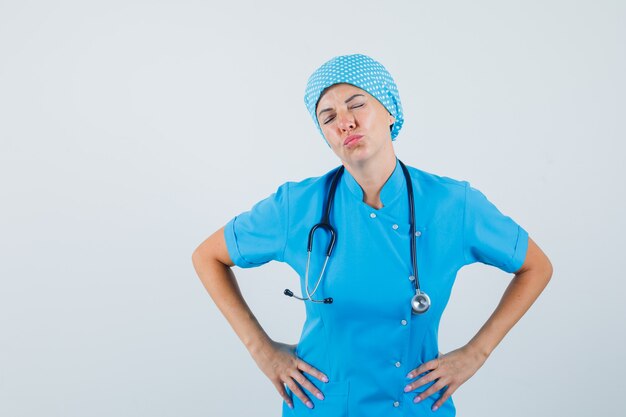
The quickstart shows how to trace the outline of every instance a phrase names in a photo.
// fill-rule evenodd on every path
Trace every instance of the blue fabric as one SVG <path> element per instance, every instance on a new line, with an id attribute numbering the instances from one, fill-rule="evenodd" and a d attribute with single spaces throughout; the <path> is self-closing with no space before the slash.
<path id="1" fill-rule="evenodd" d="M 305 390 L 316 408 L 310 410 L 288 390 L 293 399 L 293 411 L 283 402 L 282 415 L 291 417 L 314 415 L 322 417 L 353 416 L 363 417 L 436 415 L 442 417 L 456 416 L 452 397 L 437 411 L 432 413 L 431 407 L 438 397 L 437 393 L 417 404 L 412 403 L 413 398 L 433 383 L 404 394 L 403 388 L 410 380 L 406 378 L 407 373 L 421 364 L 438 356 L 438 326 L 458 271 L 462 266 L 478 262 L 493 265 L 507 272 L 516 272 L 522 265 L 527 251 L 528 233 L 511 218 L 503 214 L 480 192 L 466 182 L 436 175 L 408 166 L 414 187 L 417 236 L 410 236 L 406 183 L 400 165 L 396 161 L 396 168 L 381 190 L 382 209 L 374 209 L 363 202 L 363 190 L 346 169 L 338 184 L 331 219 L 337 233 L 336 245 L 314 299 L 333 297 L 332 305 L 305 301 L 306 317 L 295 354 L 329 376 L 327 384 L 307 375 L 327 398 L 321 401 Z M 226 245 L 233 262 L 243 268 L 253 267 L 275 260 L 288 263 L 299 276 L 300 295 L 304 293 L 307 239 L 310 228 L 321 220 L 323 203 L 328 191 L 333 170 L 322 176 L 282 184 L 275 193 L 229 221 L 225 228 Z M 416 238 L 419 279 L 422 289 L 431 297 L 432 307 L 424 315 L 412 315 L 410 305 L 415 285 L 408 279 L 411 274 L 410 238 Z M 315 235 L 311 263 L 309 288 L 313 289 L 322 267 L 329 235 L 321 229 Z M 276 288 L 276 302 L 304 303 L 281 295 L 283 288 Z"/>
<path id="2" fill-rule="evenodd" d="M 317 103 L 323 90 L 328 87 L 338 83 L 346 83 L 351 84 L 367 92 L 379 101 L 395 119 L 391 132 L 391 137 L 394 142 L 404 122 L 402 107 L 397 87 L 392 77 L 382 64 L 363 54 L 354 54 L 335 57 L 325 63 L 314 72 L 308 79 L 304 97 L 305 104 L 317 128 L 328 145 L 316 116 Z"/>

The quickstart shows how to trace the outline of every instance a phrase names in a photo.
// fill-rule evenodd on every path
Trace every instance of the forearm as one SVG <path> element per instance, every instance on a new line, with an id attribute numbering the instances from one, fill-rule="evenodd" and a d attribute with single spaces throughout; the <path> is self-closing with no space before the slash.
<path id="1" fill-rule="evenodd" d="M 468 343 L 469 347 L 484 358 L 488 357 L 509 331 L 526 312 L 538 297 L 549 281 L 551 276 L 551 271 L 532 269 L 515 275 L 506 289 L 498 305 L 490 317 L 476 334 Z"/>
<path id="2" fill-rule="evenodd" d="M 194 267 L 203 285 L 219 309 L 248 350 L 252 356 L 268 346 L 271 340 L 258 321 L 243 298 L 235 276 L 230 267 L 215 259 L 195 253 L 192 259 Z"/>

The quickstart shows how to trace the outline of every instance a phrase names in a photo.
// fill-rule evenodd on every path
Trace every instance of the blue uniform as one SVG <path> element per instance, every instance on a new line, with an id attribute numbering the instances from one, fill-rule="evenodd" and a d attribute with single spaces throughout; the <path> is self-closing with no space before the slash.
<path id="1" fill-rule="evenodd" d="M 333 304 L 306 302 L 306 318 L 296 352 L 297 356 L 326 374 L 330 382 L 325 383 L 305 374 L 325 395 L 325 400 L 319 400 L 305 389 L 315 407 L 311 410 L 287 389 L 293 400 L 293 411 L 283 402 L 283 416 L 364 417 L 437 415 L 441 417 L 456 416 L 455 407 L 451 397 L 435 413 L 430 409 L 441 393 L 436 393 L 416 404 L 411 400 L 434 382 L 405 394 L 403 390 L 406 384 L 417 379 L 406 379 L 407 372 L 438 356 L 438 327 L 458 270 L 465 265 L 480 261 L 512 274 L 522 266 L 528 246 L 528 233 L 511 218 L 500 212 L 482 193 L 467 182 L 437 175 L 407 166 L 412 179 L 415 199 L 416 234 L 410 237 L 407 189 L 402 169 L 396 160 L 396 168 L 381 190 L 380 198 L 384 207 L 375 209 L 364 203 L 362 189 L 351 174 L 345 170 L 338 184 L 330 220 L 337 232 L 335 248 L 314 299 L 333 297 Z M 305 298 L 304 281 L 307 254 L 306 247 L 310 227 L 319 222 L 332 177 L 331 171 L 323 176 L 282 184 L 275 193 L 229 221 L 225 228 L 225 238 L 228 251 L 235 265 L 244 268 L 260 266 L 272 260 L 288 263 L 300 277 L 300 289 Z M 410 238 L 416 239 L 419 282 L 422 290 L 429 295 L 432 305 L 425 314 L 412 315 L 410 302 L 414 293 L 410 249 Z M 320 228 L 315 235 L 309 277 L 309 289 L 313 290 L 324 261 L 330 235 Z"/>

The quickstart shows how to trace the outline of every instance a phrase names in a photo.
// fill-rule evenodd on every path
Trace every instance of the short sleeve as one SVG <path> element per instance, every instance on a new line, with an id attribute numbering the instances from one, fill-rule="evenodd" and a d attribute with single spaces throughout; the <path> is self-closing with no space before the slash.
<path id="1" fill-rule="evenodd" d="M 284 261 L 284 253 L 287 241 L 289 208 L 289 184 L 285 183 L 279 187 L 275 193 L 257 203 L 249 210 L 234 217 L 225 225 L 224 234 L 227 249 L 234 264 L 242 268 L 247 268 L 260 266 L 272 260 Z"/>
<path id="2" fill-rule="evenodd" d="M 518 271 L 525 259 L 528 245 L 528 233 L 510 217 L 505 215 L 479 191 L 466 182 L 463 234 L 463 249 L 466 264 L 478 262 L 494 266 L 506 272 L 512 273 Z"/>

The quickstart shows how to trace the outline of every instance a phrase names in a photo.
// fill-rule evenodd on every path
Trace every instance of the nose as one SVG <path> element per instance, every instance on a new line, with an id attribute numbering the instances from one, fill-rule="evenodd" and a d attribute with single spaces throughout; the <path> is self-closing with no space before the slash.
<path id="1" fill-rule="evenodd" d="M 336 116 L 337 118 L 337 124 L 340 129 L 344 131 L 355 129 L 356 123 L 355 119 L 351 112 L 344 111 L 342 112 L 338 112 Z"/>

